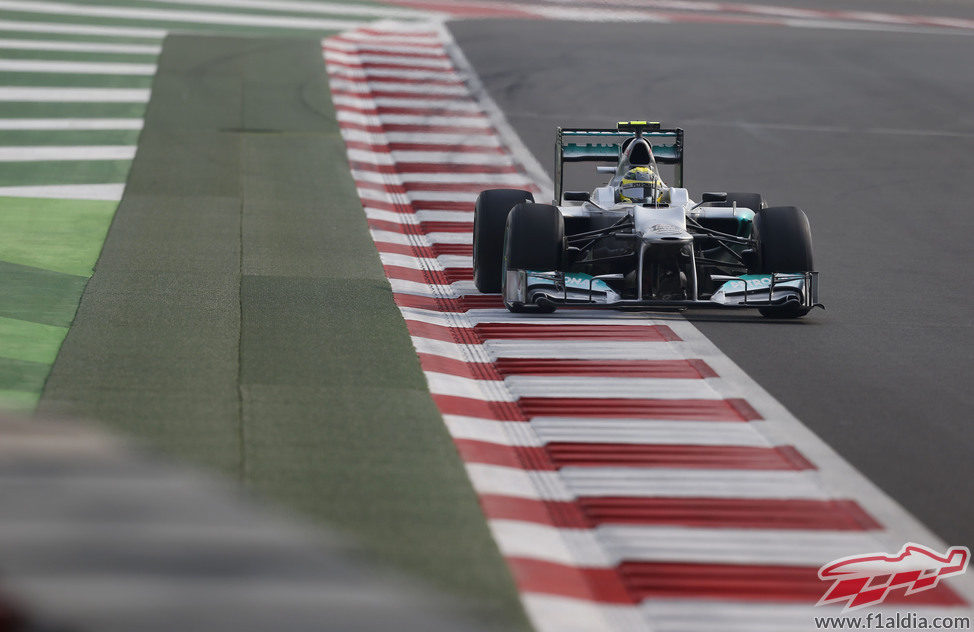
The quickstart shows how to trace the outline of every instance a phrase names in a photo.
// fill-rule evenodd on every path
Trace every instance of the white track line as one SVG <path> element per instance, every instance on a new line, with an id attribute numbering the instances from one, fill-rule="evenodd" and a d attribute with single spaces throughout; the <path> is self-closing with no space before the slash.
<path id="1" fill-rule="evenodd" d="M 23 102 L 112 102 L 147 103 L 151 92 L 147 89 L 110 88 L 45 87 L 22 87 L 0 86 L 0 102 L 6 101 Z"/>
<path id="2" fill-rule="evenodd" d="M 303 30 L 338 30 L 355 28 L 367 24 L 360 20 L 323 19 L 310 17 L 240 14 L 198 11 L 186 11 L 99 5 L 82 5 L 34 0 L 0 0 L 0 9 L 48 14 L 153 21 L 169 21 L 196 24 L 215 24 Z"/>
<path id="3" fill-rule="evenodd" d="M 241 8 L 314 14 L 339 15 L 349 15 L 388 18 L 426 18 L 447 17 L 449 14 L 419 10 L 392 8 L 365 5 L 357 3 L 323 2 L 312 2 L 295 0 L 142 0 L 146 2 L 221 7 L 232 9 Z"/>
<path id="4" fill-rule="evenodd" d="M 141 130 L 143 126 L 143 120 L 135 118 L 101 119 L 97 118 L 57 118 L 43 119 L 7 118 L 0 120 L 0 130 L 32 130 L 55 131 L 96 130 Z"/>
<path id="5" fill-rule="evenodd" d="M 4 31 L 88 35 L 141 38 L 158 40 L 166 36 L 167 31 L 163 29 L 150 28 L 106 26 L 96 25 L 67 24 L 6 20 L 0 20 L 0 30 Z"/>
<path id="6" fill-rule="evenodd" d="M 153 76 L 156 71 L 156 64 L 119 63 L 113 62 L 80 62 L 37 60 L 6 60 L 0 59 L 0 72 L 54 73 L 75 74 L 133 75 L 138 76 Z"/>
<path id="7" fill-rule="evenodd" d="M 0 38 L 0 48 L 7 49 L 96 53 L 109 53 L 143 55 L 158 55 L 161 51 L 161 46 L 153 45 L 119 44 L 71 41 L 15 39 Z"/>
<path id="8" fill-rule="evenodd" d="M 80 199 L 91 200 L 120 201 L 124 188 L 124 183 L 116 184 L 63 185 L 19 186 L 6 186 L 0 187 L 0 197 L 52 198 L 61 199 Z"/>
<path id="9" fill-rule="evenodd" d="M 107 146 L 0 146 L 0 162 L 49 161 L 77 161 L 100 160 L 131 160 L 135 156 L 136 146 L 109 145 Z"/>

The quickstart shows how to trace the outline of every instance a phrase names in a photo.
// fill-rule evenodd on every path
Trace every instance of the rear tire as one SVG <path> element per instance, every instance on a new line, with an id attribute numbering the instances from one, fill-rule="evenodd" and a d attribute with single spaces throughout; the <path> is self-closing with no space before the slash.
<path id="1" fill-rule="evenodd" d="M 766 208 L 758 211 L 754 220 L 760 243 L 760 262 L 759 273 L 790 272 L 799 272 L 814 271 L 813 262 L 810 224 L 806 215 L 801 209 L 791 206 Z M 791 303 L 779 306 L 772 306 L 759 308 L 760 313 L 766 317 L 779 318 L 797 318 L 808 314 L 810 308 Z"/>
<path id="2" fill-rule="evenodd" d="M 530 191 L 507 189 L 496 189 L 482 191 L 476 201 L 474 217 L 473 236 L 473 271 L 474 283 L 479 291 L 485 293 L 496 293 L 501 291 L 501 272 L 504 244 L 505 229 L 508 215 L 514 206 L 525 201 L 535 201 Z"/>
<path id="3" fill-rule="evenodd" d="M 564 219 L 557 207 L 550 205 L 530 203 L 521 203 L 514 207 L 508 217 L 504 241 L 504 250 L 502 266 L 502 278 L 506 279 L 507 270 L 555 271 L 561 268 L 564 257 Z M 505 305 L 511 311 L 517 313 L 527 310 L 546 312 L 554 311 L 554 306 L 542 306 L 527 305 L 505 301 Z"/>

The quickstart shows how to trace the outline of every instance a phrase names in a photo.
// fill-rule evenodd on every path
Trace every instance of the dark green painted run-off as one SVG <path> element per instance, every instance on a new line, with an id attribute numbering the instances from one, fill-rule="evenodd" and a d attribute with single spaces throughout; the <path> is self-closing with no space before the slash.
<path id="1" fill-rule="evenodd" d="M 76 413 L 148 439 L 169 453 L 228 472 L 262 495 L 354 535 L 376 557 L 455 595 L 483 621 L 505 630 L 527 628 L 510 575 L 491 538 L 455 449 L 434 405 L 369 235 L 350 174 L 329 94 L 318 40 L 170 36 L 166 39 L 139 144 L 126 189 L 95 270 L 44 391 L 38 411 Z"/>

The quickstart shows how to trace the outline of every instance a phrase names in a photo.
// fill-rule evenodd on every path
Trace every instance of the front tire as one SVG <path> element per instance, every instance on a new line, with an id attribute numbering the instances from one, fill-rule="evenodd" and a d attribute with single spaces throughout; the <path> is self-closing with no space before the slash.
<path id="1" fill-rule="evenodd" d="M 502 265 L 502 279 L 506 282 L 507 270 L 555 271 L 561 268 L 564 257 L 564 219 L 557 207 L 551 205 L 528 203 L 521 203 L 514 207 L 508 216 L 504 240 L 504 251 Z M 535 306 L 505 301 L 505 306 L 512 312 L 518 313 L 530 309 L 534 311 L 548 312 L 555 311 L 553 306 Z"/>
<path id="2" fill-rule="evenodd" d="M 764 208 L 756 213 L 755 223 L 760 243 L 760 266 L 758 272 L 766 274 L 775 272 L 792 273 L 814 271 L 813 263 L 811 231 L 807 216 L 801 209 L 792 206 Z M 760 307 L 759 311 L 763 316 L 775 318 L 797 318 L 805 315 L 812 309 L 793 302 L 778 306 Z"/>
<path id="3" fill-rule="evenodd" d="M 473 231 L 473 272 L 474 282 L 478 290 L 483 293 L 496 293 L 501 291 L 501 272 L 505 229 L 508 215 L 514 206 L 525 201 L 534 202 L 533 194 L 529 191 L 508 189 L 495 189 L 482 191 L 476 200 Z"/>

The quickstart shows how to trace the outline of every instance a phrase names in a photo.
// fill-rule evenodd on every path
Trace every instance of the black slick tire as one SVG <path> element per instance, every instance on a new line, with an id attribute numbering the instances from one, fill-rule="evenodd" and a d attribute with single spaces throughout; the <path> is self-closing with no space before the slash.
<path id="1" fill-rule="evenodd" d="M 560 269 L 564 255 L 564 219 L 557 207 L 550 205 L 530 203 L 521 203 L 513 208 L 507 219 L 502 267 L 502 278 L 506 276 L 508 270 L 555 271 Z M 540 306 L 511 303 L 505 300 L 505 304 L 509 310 L 516 313 L 529 310 L 547 312 L 555 311 L 552 305 Z"/>
<path id="2" fill-rule="evenodd" d="M 760 243 L 760 267 L 758 272 L 764 274 L 779 272 L 799 272 L 814 271 L 813 262 L 811 232 L 809 221 L 803 210 L 793 206 L 763 208 L 756 213 L 755 223 Z M 798 318 L 808 313 L 810 308 L 801 306 L 796 303 L 788 303 L 780 306 L 772 306 L 759 308 L 760 313 L 766 317 L 779 318 Z"/>
<path id="3" fill-rule="evenodd" d="M 473 236 L 473 272 L 474 282 L 478 290 L 483 293 L 496 293 L 501 291 L 501 274 L 505 229 L 508 215 L 514 206 L 525 201 L 534 202 L 533 194 L 529 191 L 508 189 L 494 189 L 481 192 L 476 201 L 474 217 Z"/>

